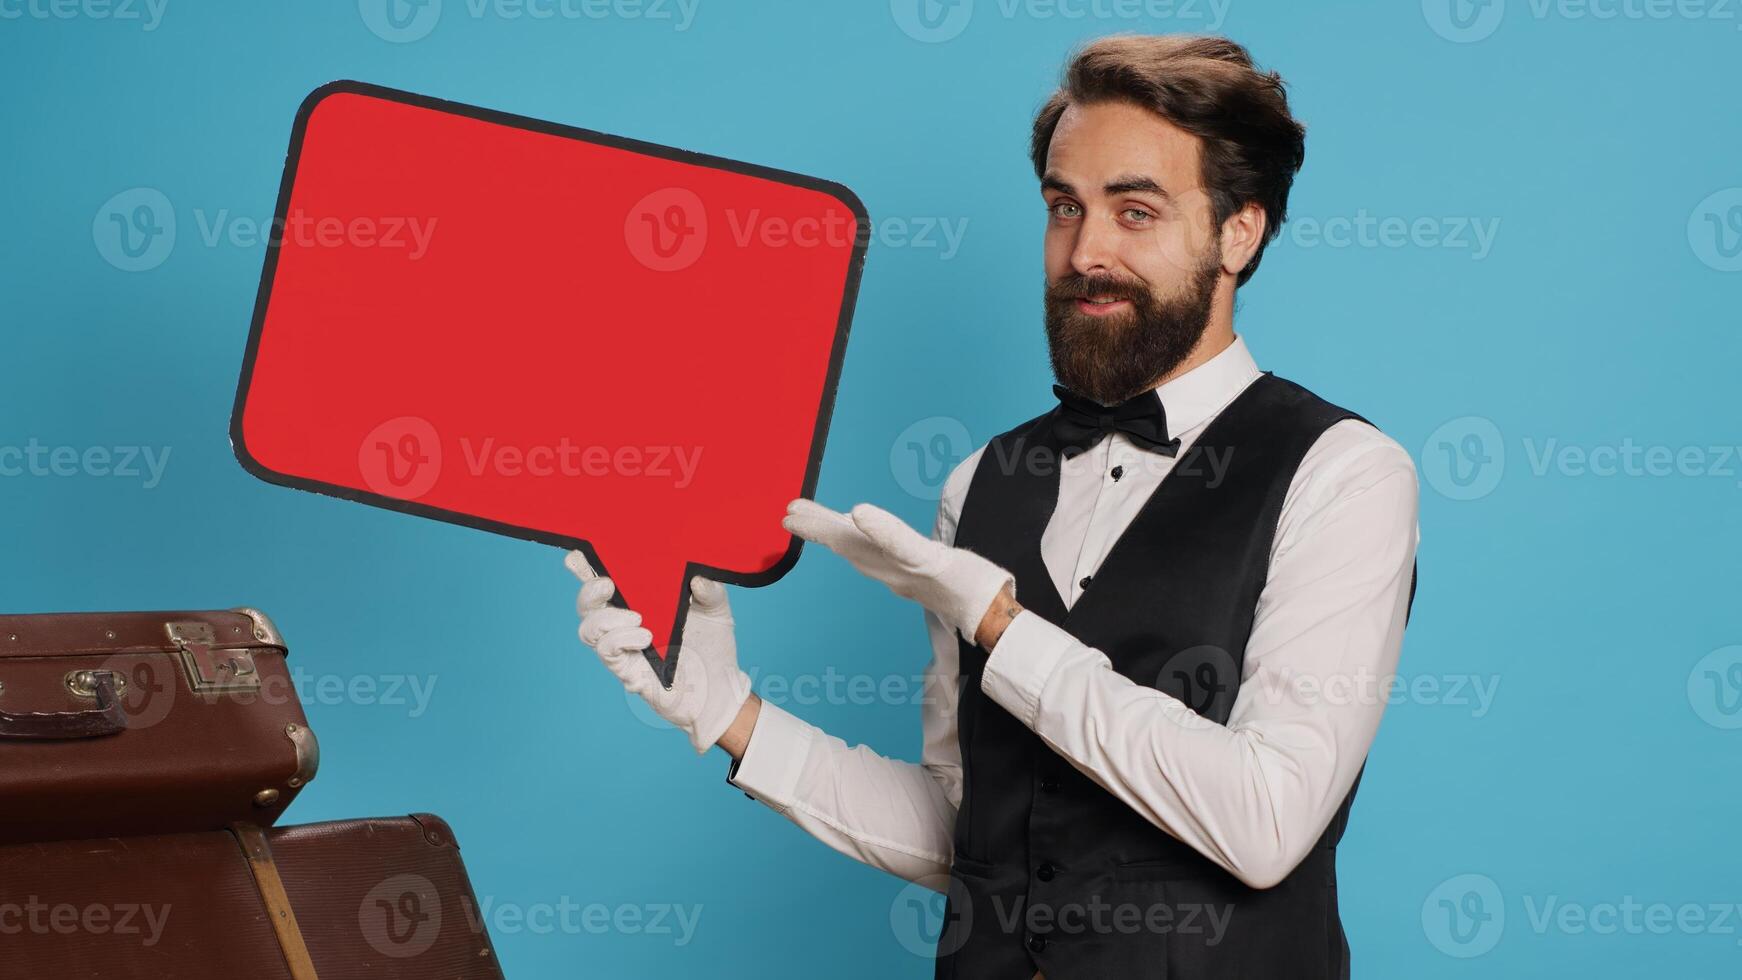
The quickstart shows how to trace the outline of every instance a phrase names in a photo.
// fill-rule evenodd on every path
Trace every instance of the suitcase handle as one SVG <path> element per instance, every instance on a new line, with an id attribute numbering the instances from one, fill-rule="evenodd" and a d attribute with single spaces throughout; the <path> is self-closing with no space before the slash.
<path id="1" fill-rule="evenodd" d="M 128 724 L 126 712 L 117 690 L 116 675 L 109 671 L 90 671 L 96 707 L 87 710 L 59 712 L 26 712 L 14 713 L 0 710 L 0 740 L 59 740 L 93 738 L 116 735 L 126 731 Z"/>

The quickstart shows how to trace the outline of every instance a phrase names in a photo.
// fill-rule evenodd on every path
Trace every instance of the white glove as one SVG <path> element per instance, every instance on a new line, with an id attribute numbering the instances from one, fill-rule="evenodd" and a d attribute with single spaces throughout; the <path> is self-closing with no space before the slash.
<path id="1" fill-rule="evenodd" d="M 884 583 L 896 594 L 919 603 L 972 644 L 981 622 L 999 593 L 1008 586 L 1014 595 L 1014 578 L 1008 571 L 970 550 L 947 546 L 915 531 L 893 514 L 867 503 L 857 504 L 848 515 L 831 510 L 803 497 L 790 502 L 782 527 L 806 540 L 822 544 L 848 560 L 860 573 Z"/>
<path id="2" fill-rule="evenodd" d="M 583 583 L 576 601 L 581 618 L 579 636 L 630 691 L 642 697 L 658 715 L 686 733 L 698 754 L 706 753 L 730 726 L 751 693 L 751 680 L 738 666 L 733 621 L 723 584 L 698 576 L 692 579 L 690 604 L 678 649 L 667 654 L 678 656 L 671 688 L 663 686 L 644 652 L 655 641 L 650 631 L 641 626 L 641 614 L 607 604 L 615 589 L 613 581 L 597 575 L 579 551 L 568 554 L 565 564 Z"/>

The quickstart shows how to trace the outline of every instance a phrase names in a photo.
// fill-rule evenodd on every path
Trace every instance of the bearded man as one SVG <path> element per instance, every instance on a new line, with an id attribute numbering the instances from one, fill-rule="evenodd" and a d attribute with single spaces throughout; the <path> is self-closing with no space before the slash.
<path id="1" fill-rule="evenodd" d="M 1045 205 L 1045 321 L 1057 405 L 982 445 L 948 475 L 930 538 L 868 503 L 842 514 L 805 499 L 792 502 L 784 526 L 925 607 L 932 643 L 918 765 L 853 746 L 756 697 L 739 665 L 723 586 L 698 578 L 672 688 L 660 688 L 641 653 L 653 639 L 575 553 L 582 637 L 631 689 L 689 735 L 698 752 L 720 744 L 733 758 L 727 780 L 841 853 L 947 894 L 937 978 L 1242 980 L 1348 978 L 1350 953 L 1338 914 L 1336 852 L 1395 671 L 1415 584 L 1417 481 L 1410 455 L 1363 418 L 1259 367 L 1234 326 L 1235 297 L 1280 229 L 1305 142 L 1278 75 L 1257 69 L 1241 45 L 1209 36 L 1118 36 L 1080 49 L 1032 124 L 1031 158 Z"/>

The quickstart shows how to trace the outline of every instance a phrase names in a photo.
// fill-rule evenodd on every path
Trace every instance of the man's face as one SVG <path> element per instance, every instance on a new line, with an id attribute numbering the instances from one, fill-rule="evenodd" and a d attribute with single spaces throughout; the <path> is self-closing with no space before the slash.
<path id="1" fill-rule="evenodd" d="M 1067 107 L 1052 137 L 1041 191 L 1049 212 L 1045 234 L 1046 326 L 1055 375 L 1062 384 L 1104 404 L 1113 404 L 1149 389 L 1190 354 L 1208 324 L 1214 292 L 1222 271 L 1219 235 L 1199 173 L 1199 140 L 1147 110 L 1129 102 L 1109 102 Z"/>

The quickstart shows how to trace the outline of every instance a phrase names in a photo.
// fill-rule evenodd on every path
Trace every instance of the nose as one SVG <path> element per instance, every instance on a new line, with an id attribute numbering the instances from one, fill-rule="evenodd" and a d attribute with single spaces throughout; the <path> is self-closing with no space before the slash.
<path id="1" fill-rule="evenodd" d="M 1079 276 L 1114 273 L 1116 265 L 1114 243 L 1115 230 L 1107 223 L 1090 217 L 1078 223 L 1076 237 L 1070 257 L 1072 268 Z"/>

